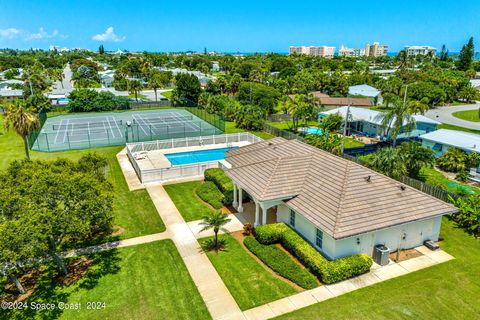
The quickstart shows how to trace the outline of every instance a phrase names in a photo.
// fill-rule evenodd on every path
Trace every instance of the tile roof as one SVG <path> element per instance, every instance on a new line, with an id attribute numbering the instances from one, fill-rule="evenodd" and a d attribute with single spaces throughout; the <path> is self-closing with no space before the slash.
<path id="1" fill-rule="evenodd" d="M 326 232 L 334 238 L 339 239 L 413 221 L 456 212 L 455 207 L 351 161 L 336 156 L 296 140 L 286 140 L 281 137 L 228 151 L 226 160 L 233 166 L 226 173 L 255 198 L 260 201 L 280 199 L 297 212 L 303 215 L 312 223 Z"/>
<path id="2" fill-rule="evenodd" d="M 369 106 L 373 106 L 372 102 L 367 98 L 357 98 L 335 97 L 320 97 L 319 100 L 320 100 L 320 104 L 327 106 L 345 106 L 349 104 L 352 106 L 363 106 L 367 107 Z"/>

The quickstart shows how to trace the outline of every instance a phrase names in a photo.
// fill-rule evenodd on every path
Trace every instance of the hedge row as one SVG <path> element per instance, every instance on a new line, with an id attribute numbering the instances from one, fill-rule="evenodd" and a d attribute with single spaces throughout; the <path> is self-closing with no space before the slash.
<path id="1" fill-rule="evenodd" d="M 226 206 L 232 204 L 233 200 L 233 185 L 232 181 L 225 173 L 222 169 L 218 168 L 211 168 L 204 171 L 205 181 L 212 181 L 223 194 L 224 198 L 223 202 Z"/>
<path id="2" fill-rule="evenodd" d="M 268 245 L 269 244 L 280 243 L 292 254 L 300 261 L 314 274 L 318 276 L 323 283 L 328 284 L 337 282 L 368 272 L 373 262 L 370 256 L 364 254 L 357 254 L 331 261 L 322 256 L 319 252 L 296 232 L 287 225 L 283 223 L 263 225 L 256 228 L 256 238 L 262 244 Z"/>
<path id="3" fill-rule="evenodd" d="M 216 209 L 219 209 L 223 207 L 223 203 L 224 197 L 223 195 L 214 183 L 210 181 L 207 181 L 202 184 L 196 189 L 196 194 L 204 201 L 210 204 L 210 205 Z"/>
<path id="4" fill-rule="evenodd" d="M 246 236 L 243 242 L 246 247 L 269 267 L 274 271 L 283 277 L 290 280 L 305 289 L 311 289 L 317 287 L 317 282 L 316 277 L 293 261 L 289 255 L 274 245 L 265 245 L 261 244 L 252 236 Z"/>

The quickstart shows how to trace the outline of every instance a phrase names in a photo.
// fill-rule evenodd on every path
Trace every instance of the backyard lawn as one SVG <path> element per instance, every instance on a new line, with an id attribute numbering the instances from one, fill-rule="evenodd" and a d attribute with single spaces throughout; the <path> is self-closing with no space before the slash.
<path id="1" fill-rule="evenodd" d="M 235 123 L 230 121 L 225 121 L 225 132 L 226 134 L 244 132 L 249 132 L 265 140 L 271 139 L 275 137 L 274 136 L 270 134 L 263 131 L 249 131 L 235 127 Z"/>
<path id="2" fill-rule="evenodd" d="M 479 118 L 480 111 L 478 110 L 464 110 L 466 111 L 461 111 L 455 112 L 452 114 L 453 116 L 464 120 L 476 122 L 480 122 L 480 116 Z"/>
<path id="3" fill-rule="evenodd" d="M 480 189 L 457 181 L 453 181 L 449 179 L 443 174 L 433 168 L 423 167 L 421 173 L 422 177 L 424 178 L 425 182 L 432 185 L 439 186 L 446 190 L 450 192 L 457 193 L 462 192 L 460 189 L 472 194 L 475 193 L 480 194 Z"/>
<path id="4" fill-rule="evenodd" d="M 349 293 L 334 299 L 328 300 L 280 317 L 280 319 L 318 319 L 320 314 L 322 319 L 477 319 L 480 312 L 480 305 L 477 301 L 480 294 L 480 265 L 479 261 L 480 253 L 480 240 L 455 227 L 448 219 L 443 218 L 441 237 L 445 239 L 441 245 L 444 250 L 454 256 L 455 260 L 422 270 Z"/>
<path id="5" fill-rule="evenodd" d="M 91 319 L 210 319 L 209 313 L 179 254 L 171 240 L 165 240 L 147 244 L 107 251 L 96 255 L 98 262 L 90 268 L 86 275 L 75 284 L 68 286 L 52 285 L 51 274 L 47 273 L 40 283 L 36 294 L 29 300 L 41 303 L 56 303 L 60 302 L 71 303 L 81 303 L 83 309 L 62 311 L 57 310 L 37 312 L 31 310 L 21 311 L 15 314 L 0 314 L 0 319 L 72 319 L 76 320 Z M 99 310 L 87 310 L 87 302 L 104 302 L 106 307 Z"/>
<path id="6" fill-rule="evenodd" d="M 113 184 L 115 192 L 114 205 L 114 225 L 120 226 L 124 231 L 120 235 L 121 238 L 130 238 L 164 231 L 165 227 L 146 190 L 141 190 L 130 192 L 127 185 L 120 167 L 117 160 L 116 155 L 123 147 L 109 147 L 89 150 L 83 150 L 51 153 L 41 152 L 31 152 L 31 158 L 41 160 L 53 160 L 59 158 L 65 158 L 73 160 L 77 160 L 83 155 L 89 152 L 95 152 L 107 158 L 109 166 L 107 176 L 109 181 Z M 4 132 L 3 127 L 2 118 L 0 118 L 0 149 L 2 153 L 0 160 L 0 170 L 6 169 L 11 161 L 25 158 L 23 143 L 17 134 L 12 131 Z"/>
<path id="7" fill-rule="evenodd" d="M 199 220 L 206 216 L 210 215 L 214 211 L 206 203 L 199 199 L 194 190 L 201 185 L 203 181 L 193 181 L 189 182 L 174 184 L 165 185 L 164 187 L 170 197 L 186 222 L 191 221 Z"/>
<path id="8" fill-rule="evenodd" d="M 223 235 L 219 237 L 226 240 L 226 250 L 218 252 L 208 252 L 207 255 L 232 295 L 242 310 L 246 310 L 296 293 L 297 291 L 291 285 L 276 277 L 255 260 L 237 240 L 229 235 Z"/>
<path id="9" fill-rule="evenodd" d="M 447 124 L 440 124 L 438 127 L 438 129 L 447 129 L 461 131 L 469 132 L 471 133 L 480 134 L 480 130 L 471 129 L 463 127 Z"/>
<path id="10" fill-rule="evenodd" d="M 279 122 L 268 122 L 269 125 L 271 125 L 280 129 L 287 130 L 291 129 L 293 126 L 293 125 L 292 121 L 283 121 Z M 306 122 L 308 126 L 318 126 L 318 121 L 314 120 L 310 120 Z M 301 126 L 305 125 L 303 124 L 299 125 Z"/>
<path id="11" fill-rule="evenodd" d="M 349 137 L 344 137 L 344 148 L 347 148 L 362 147 L 366 145 L 362 142 Z"/>

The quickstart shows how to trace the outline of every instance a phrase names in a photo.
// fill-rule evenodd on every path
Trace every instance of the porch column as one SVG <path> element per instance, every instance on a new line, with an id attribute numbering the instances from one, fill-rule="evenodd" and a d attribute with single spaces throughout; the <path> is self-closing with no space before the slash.
<path id="1" fill-rule="evenodd" d="M 262 225 L 267 224 L 267 210 L 269 209 L 267 209 L 262 206 Z"/>
<path id="2" fill-rule="evenodd" d="M 233 183 L 233 202 L 232 204 L 235 209 L 238 205 L 238 202 L 237 187 L 235 183 Z"/>
<path id="3" fill-rule="evenodd" d="M 237 211 L 241 213 L 242 211 L 243 213 L 243 204 L 242 206 L 243 198 L 243 191 L 241 187 L 239 185 L 238 190 L 239 188 L 239 193 L 238 197 L 239 195 L 238 204 L 239 202 L 238 206 Z"/>
<path id="4" fill-rule="evenodd" d="M 255 220 L 254 227 L 257 227 L 259 224 L 259 209 L 260 207 L 258 202 L 255 202 Z"/>

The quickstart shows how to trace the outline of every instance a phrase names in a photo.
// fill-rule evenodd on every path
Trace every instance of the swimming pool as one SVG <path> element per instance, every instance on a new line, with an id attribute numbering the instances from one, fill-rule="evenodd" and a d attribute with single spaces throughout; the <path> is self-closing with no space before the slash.
<path id="1" fill-rule="evenodd" d="M 214 161 L 221 160 L 225 159 L 225 152 L 234 148 L 224 148 L 205 150 L 186 152 L 179 153 L 165 154 L 165 157 L 170 161 L 173 166 L 204 162 Z"/>
<path id="2" fill-rule="evenodd" d="M 317 127 L 307 127 L 309 128 L 304 128 L 302 131 L 307 134 L 316 134 L 321 135 L 322 133 L 322 129 L 321 129 Z"/>

